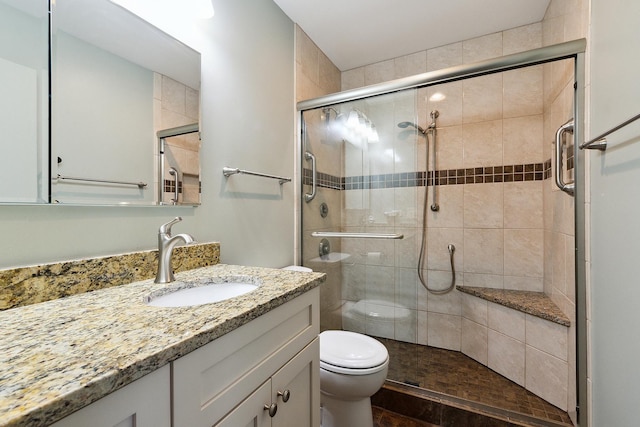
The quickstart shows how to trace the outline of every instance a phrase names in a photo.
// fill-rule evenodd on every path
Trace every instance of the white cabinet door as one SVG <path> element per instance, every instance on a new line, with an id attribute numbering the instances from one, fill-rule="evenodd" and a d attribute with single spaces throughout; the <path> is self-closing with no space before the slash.
<path id="1" fill-rule="evenodd" d="M 271 399 L 271 382 L 267 381 L 246 399 L 240 403 L 237 407 L 219 422 L 214 427 L 271 427 L 271 418 L 268 409 L 265 409 L 265 405 L 269 407 Z"/>
<path id="2" fill-rule="evenodd" d="M 173 419 L 175 427 L 210 427 L 222 419 L 299 353 L 319 335 L 319 289 L 315 288 L 204 346 L 178 359 L 173 362 Z"/>
<path id="3" fill-rule="evenodd" d="M 50 427 L 171 427 L 170 371 L 169 364 L 159 369 L 83 408 L 63 419 L 55 423 Z"/>
<path id="4" fill-rule="evenodd" d="M 317 338 L 283 367 L 272 377 L 272 402 L 276 403 L 278 408 L 277 412 L 273 419 L 273 427 L 318 427 L 320 423 L 320 398 L 319 375 L 319 339 Z"/>
<path id="5" fill-rule="evenodd" d="M 319 379 L 319 339 L 317 338 L 278 371 L 217 424 L 216 427 L 319 427 L 320 416 Z"/>

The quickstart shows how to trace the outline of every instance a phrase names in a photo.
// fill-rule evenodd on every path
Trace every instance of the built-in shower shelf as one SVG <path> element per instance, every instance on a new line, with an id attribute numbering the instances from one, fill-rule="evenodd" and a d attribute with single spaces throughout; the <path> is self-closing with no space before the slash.
<path id="1" fill-rule="evenodd" d="M 494 303 L 508 307 L 567 327 L 571 326 L 571 321 L 549 297 L 541 292 L 510 290 L 463 286 L 457 286 L 456 289 L 460 291 Z"/>

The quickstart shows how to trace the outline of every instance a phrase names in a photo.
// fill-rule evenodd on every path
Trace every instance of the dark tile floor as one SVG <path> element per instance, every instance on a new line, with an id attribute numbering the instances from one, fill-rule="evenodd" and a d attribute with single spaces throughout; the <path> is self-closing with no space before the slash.
<path id="1" fill-rule="evenodd" d="M 440 426 L 423 421 L 401 415 L 375 406 L 373 408 L 373 427 L 440 427 Z"/>
<path id="2" fill-rule="evenodd" d="M 568 425 L 572 425 L 568 414 L 543 400 L 525 389 L 470 358 L 459 352 L 385 339 L 377 338 L 388 348 L 390 359 L 388 379 L 466 400 L 535 418 Z M 403 424 L 378 424 L 382 426 Z"/>

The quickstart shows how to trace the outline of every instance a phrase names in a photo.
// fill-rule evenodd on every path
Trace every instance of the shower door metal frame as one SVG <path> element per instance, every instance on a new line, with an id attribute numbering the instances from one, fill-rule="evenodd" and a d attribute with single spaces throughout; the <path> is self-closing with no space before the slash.
<path id="1" fill-rule="evenodd" d="M 586 296 L 585 195 L 585 159 L 583 151 L 578 148 L 584 140 L 585 74 L 585 61 L 586 39 L 571 41 L 483 61 L 429 72 L 355 89 L 340 92 L 304 101 L 297 102 L 299 131 L 298 138 L 298 159 L 303 148 L 303 131 L 304 121 L 302 115 L 304 111 L 414 88 L 426 87 L 541 64 L 567 59 L 574 59 L 574 114 L 575 126 L 574 130 L 575 186 L 574 201 L 575 221 L 576 325 L 576 352 L 577 414 L 579 427 L 588 427 L 587 370 L 587 311 Z M 302 222 L 300 218 L 298 226 L 298 260 L 302 259 Z M 302 180 L 298 187 L 302 188 Z"/>

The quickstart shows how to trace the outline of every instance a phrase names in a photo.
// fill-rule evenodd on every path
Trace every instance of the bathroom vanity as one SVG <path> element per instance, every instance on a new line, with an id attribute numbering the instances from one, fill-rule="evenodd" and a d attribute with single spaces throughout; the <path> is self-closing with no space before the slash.
<path id="1" fill-rule="evenodd" d="M 163 287 L 149 280 L 6 311 L 0 313 L 0 320 L 7 333 L 0 338 L 0 426 L 154 426 L 208 426 L 273 425 L 319 426 L 319 290 L 317 286 L 325 279 L 323 274 L 294 272 L 281 270 L 218 265 L 176 274 L 177 282 L 208 277 L 252 277 L 262 283 L 255 291 L 219 302 L 190 307 L 153 308 L 143 301 Z"/>

